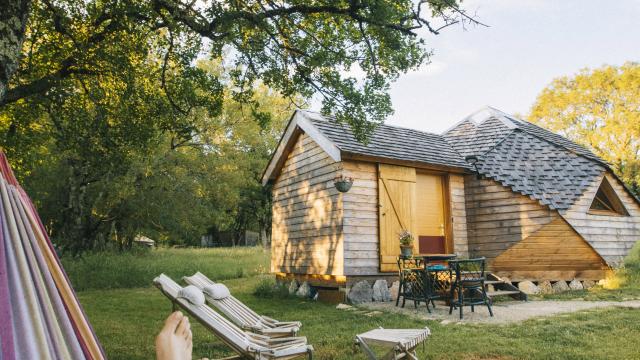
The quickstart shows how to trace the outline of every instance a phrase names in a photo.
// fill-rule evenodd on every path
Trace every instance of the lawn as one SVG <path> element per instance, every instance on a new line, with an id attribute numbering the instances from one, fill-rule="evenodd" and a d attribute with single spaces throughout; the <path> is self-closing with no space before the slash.
<path id="1" fill-rule="evenodd" d="M 163 320 L 171 311 L 170 303 L 150 284 L 155 275 L 163 271 L 177 280 L 180 276 L 200 270 L 215 279 L 223 279 L 237 297 L 261 313 L 283 320 L 300 320 L 304 324 L 302 332 L 316 348 L 315 359 L 364 359 L 363 354 L 352 352 L 352 340 L 355 334 L 377 327 L 429 327 L 433 334 L 424 348 L 419 350 L 420 358 L 449 359 L 521 358 L 534 359 L 618 359 L 637 358 L 637 345 L 629 339 L 640 338 L 640 311 L 622 308 L 589 311 L 540 319 L 533 319 L 519 324 L 503 325 L 455 324 L 443 325 L 434 321 L 419 321 L 397 314 L 383 314 L 371 317 L 365 315 L 365 311 L 345 311 L 320 303 L 276 295 L 272 298 L 256 297 L 253 291 L 269 277 L 264 273 L 268 263 L 268 253 L 260 249 L 233 249 L 193 250 L 182 249 L 178 250 L 160 250 L 132 255 L 103 254 L 79 260 L 65 259 L 64 263 L 74 284 L 82 289 L 78 295 L 110 359 L 153 359 L 153 339 Z M 194 357 L 219 357 L 232 354 L 200 325 L 194 325 Z"/>

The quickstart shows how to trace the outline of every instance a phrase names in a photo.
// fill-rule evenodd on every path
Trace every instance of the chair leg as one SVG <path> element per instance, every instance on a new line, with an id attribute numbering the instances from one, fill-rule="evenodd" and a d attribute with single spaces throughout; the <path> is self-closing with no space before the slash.
<path id="1" fill-rule="evenodd" d="M 403 283 L 404 282 L 400 281 L 398 292 L 398 296 L 397 297 L 395 306 L 397 307 L 399 304 L 399 302 L 401 294 L 403 294 Z"/>
<path id="2" fill-rule="evenodd" d="M 458 302 L 460 306 L 459 311 L 460 315 L 460 319 L 464 319 L 463 318 L 464 298 L 463 291 L 462 287 L 459 287 L 458 292 Z"/>
<path id="3" fill-rule="evenodd" d="M 430 307 L 429 305 L 429 301 L 431 300 L 427 299 L 426 303 L 426 307 L 429 314 L 431 313 Z"/>
<path id="4" fill-rule="evenodd" d="M 487 306 L 490 316 L 493 317 L 493 314 L 491 306 L 491 301 L 488 297 L 484 288 L 484 286 L 483 285 L 482 291 L 486 306 Z"/>
<path id="5" fill-rule="evenodd" d="M 450 294 L 449 299 L 450 304 L 449 315 L 451 315 L 454 307 L 454 296 L 456 289 L 456 283 L 452 283 L 451 286 Z"/>
<path id="6" fill-rule="evenodd" d="M 471 311 L 473 314 L 474 310 L 474 305 L 471 305 Z"/>

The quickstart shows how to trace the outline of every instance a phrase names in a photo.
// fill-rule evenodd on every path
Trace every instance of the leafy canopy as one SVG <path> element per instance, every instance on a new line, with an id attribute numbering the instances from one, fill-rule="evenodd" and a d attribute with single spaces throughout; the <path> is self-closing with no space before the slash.
<path id="1" fill-rule="evenodd" d="M 437 34 L 441 28 L 463 21 L 476 22 L 459 7 L 457 0 L 292 0 L 282 1 L 260 0 L 211 0 L 205 1 L 155 0 L 142 2 L 134 0 L 40 0 L 32 3 L 32 12 L 23 49 L 23 60 L 4 97 L 0 97 L 0 106 L 34 96 L 49 97 L 64 89 L 68 79 L 86 79 L 90 77 L 117 76 L 127 67 L 147 61 L 150 54 L 159 55 L 161 88 L 170 99 L 171 111 L 187 115 L 194 106 L 206 105 L 210 98 L 202 99 L 194 87 L 194 83 L 208 87 L 213 97 L 219 96 L 223 87 L 230 90 L 235 101 L 251 102 L 252 84 L 259 79 L 267 86 L 277 90 L 286 97 L 298 96 L 322 98 L 322 111 L 354 126 L 355 133 L 362 138 L 393 111 L 388 93 L 390 83 L 400 74 L 418 66 L 427 60 L 430 53 L 419 31 Z M 227 79 L 209 78 L 192 66 L 196 58 L 206 56 L 222 59 L 234 68 Z M 126 91 L 127 78 L 114 82 L 114 91 Z M 357 79 L 349 74 L 357 67 L 366 73 L 366 78 Z M 179 77 L 171 77 L 172 65 L 184 68 Z M 219 109 L 219 103 L 213 102 L 208 106 Z"/>
<path id="2" fill-rule="evenodd" d="M 640 195 L 640 63 L 627 63 L 621 66 L 606 66 L 596 69 L 584 69 L 575 75 L 556 79 L 539 95 L 528 116 L 529 120 L 553 131 L 559 132 L 574 141 L 587 147 L 612 165 L 614 170 L 636 193 Z"/>

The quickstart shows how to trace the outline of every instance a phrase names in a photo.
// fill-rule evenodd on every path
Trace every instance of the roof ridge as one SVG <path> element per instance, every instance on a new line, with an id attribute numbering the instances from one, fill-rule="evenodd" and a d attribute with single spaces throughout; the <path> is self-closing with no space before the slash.
<path id="1" fill-rule="evenodd" d="M 433 132 L 426 131 L 413 128 L 409 127 L 384 123 L 381 123 L 377 125 L 387 127 L 408 130 L 414 132 L 441 137 L 444 137 L 444 135 Z M 345 124 L 337 121 L 334 117 L 328 117 L 318 112 L 306 110 L 301 110 L 301 111 L 319 115 L 323 119 L 311 119 L 313 120 L 324 121 L 326 122 L 331 121 L 341 125 L 348 125 L 350 124 Z"/>
<path id="2" fill-rule="evenodd" d="M 496 147 L 502 143 L 509 137 L 515 133 L 516 131 L 521 130 L 518 128 L 513 128 L 505 135 L 498 141 L 494 144 L 487 150 L 481 154 L 478 155 L 479 157 L 484 156 L 495 149 Z"/>
<path id="3" fill-rule="evenodd" d="M 564 149 L 569 152 L 586 159 L 591 161 L 595 161 L 609 168 L 609 163 L 601 159 L 595 154 L 592 153 L 591 150 L 582 145 L 575 142 L 561 135 L 526 120 L 513 117 L 513 120 L 521 122 L 525 122 L 530 125 L 534 126 L 542 130 L 550 133 L 556 136 L 559 136 L 573 144 L 582 147 L 594 156 L 588 156 L 584 154 L 578 152 L 570 148 L 555 141 L 550 140 L 543 137 L 532 132 L 521 126 L 518 126 L 518 129 L 528 134 L 546 142 L 554 146 Z"/>

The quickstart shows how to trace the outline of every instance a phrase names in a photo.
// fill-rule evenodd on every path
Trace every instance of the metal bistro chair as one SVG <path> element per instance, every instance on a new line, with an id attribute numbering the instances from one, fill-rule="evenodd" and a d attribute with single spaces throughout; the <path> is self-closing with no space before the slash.
<path id="1" fill-rule="evenodd" d="M 403 297 L 402 306 L 404 308 L 406 300 L 414 300 L 414 306 L 417 306 L 416 301 L 420 300 L 417 295 L 422 294 L 422 280 L 421 276 L 422 268 L 422 259 L 418 258 L 399 256 L 397 261 L 399 272 L 399 289 L 396 301 L 396 306 L 399 306 L 400 297 Z"/>
<path id="2" fill-rule="evenodd" d="M 471 306 L 471 311 L 474 312 L 474 306 L 479 305 L 486 305 L 488 309 L 490 316 L 493 316 L 491 305 L 491 301 L 488 297 L 485 290 L 485 257 L 480 258 L 459 260 L 453 260 L 449 261 L 449 267 L 452 283 L 450 293 L 450 307 L 449 314 L 451 314 L 454 308 L 459 308 L 460 314 L 460 319 L 463 319 L 463 306 Z"/>

